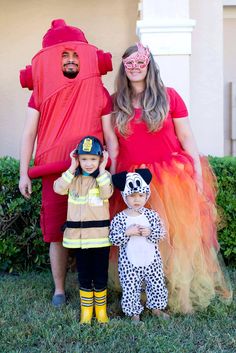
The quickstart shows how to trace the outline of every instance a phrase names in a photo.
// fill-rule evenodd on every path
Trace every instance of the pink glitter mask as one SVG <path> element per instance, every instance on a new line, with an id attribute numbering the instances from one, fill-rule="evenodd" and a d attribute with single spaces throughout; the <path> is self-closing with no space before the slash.
<path id="1" fill-rule="evenodd" d="M 136 43 L 138 50 L 126 58 L 124 59 L 122 59 L 124 66 L 127 71 L 131 71 L 135 69 L 143 69 L 147 67 L 149 63 L 150 59 L 150 52 L 148 48 L 143 46 L 142 43 Z"/>

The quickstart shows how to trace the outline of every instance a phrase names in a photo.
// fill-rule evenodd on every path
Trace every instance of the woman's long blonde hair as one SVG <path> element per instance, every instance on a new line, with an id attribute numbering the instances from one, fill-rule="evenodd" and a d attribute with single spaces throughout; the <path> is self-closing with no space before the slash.
<path id="1" fill-rule="evenodd" d="M 139 98 L 141 107 L 143 110 L 142 119 L 147 125 L 150 132 L 158 131 L 161 128 L 169 110 L 169 105 L 165 87 L 161 79 L 159 70 L 151 53 L 150 55 L 150 60 L 148 67 L 146 78 L 146 86 L 144 91 L 140 94 Z M 113 123 L 121 134 L 125 136 L 129 134 L 128 124 L 134 114 L 134 108 L 132 105 L 132 98 L 135 96 L 129 80 L 126 75 L 123 63 L 121 63 L 116 80 L 116 92 L 114 95 L 114 110 L 112 114 Z M 135 45 L 127 49 L 121 59 L 128 57 L 137 50 L 137 46 Z"/>

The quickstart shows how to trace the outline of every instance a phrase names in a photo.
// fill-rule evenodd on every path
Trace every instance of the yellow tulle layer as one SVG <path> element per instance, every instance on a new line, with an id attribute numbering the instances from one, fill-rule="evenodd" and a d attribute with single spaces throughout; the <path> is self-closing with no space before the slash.
<path id="1" fill-rule="evenodd" d="M 206 159 L 202 159 L 202 165 L 204 184 L 204 193 L 198 192 L 194 181 L 192 164 L 183 156 L 175 156 L 169 164 L 156 164 L 133 166 L 130 171 L 140 167 L 146 167 L 150 169 L 153 175 L 151 186 L 151 196 L 146 206 L 158 211 L 165 222 L 167 233 L 167 238 L 159 243 L 169 295 L 168 307 L 171 311 L 186 313 L 202 309 L 208 306 L 211 300 L 217 295 L 228 304 L 232 298 L 232 293 L 223 262 L 220 264 L 218 255 L 219 247 L 216 234 L 217 220 L 217 213 L 215 205 L 216 187 L 216 181 Z M 111 253 L 109 275 L 109 282 L 112 287 L 118 288 L 117 259 L 117 249 L 113 247 Z M 116 192 L 111 203 L 111 210 L 113 215 L 125 207 L 119 192 Z"/>

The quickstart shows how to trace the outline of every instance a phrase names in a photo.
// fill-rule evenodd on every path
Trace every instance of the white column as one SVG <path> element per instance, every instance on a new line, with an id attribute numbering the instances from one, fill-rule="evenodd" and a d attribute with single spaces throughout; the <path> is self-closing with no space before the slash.
<path id="1" fill-rule="evenodd" d="M 191 121 L 195 136 L 198 143 L 199 149 L 203 154 L 208 154 L 216 156 L 224 156 L 224 127 L 223 104 L 223 17 L 223 11 L 222 0 L 189 0 L 191 14 L 196 20 L 196 26 L 192 36 L 192 50 L 190 71 L 191 109 Z M 232 36 L 231 45 L 234 46 L 234 41 Z"/>
<path id="2" fill-rule="evenodd" d="M 141 19 L 137 23 L 137 33 L 142 43 L 148 45 L 160 68 L 162 80 L 166 86 L 174 87 L 181 95 L 189 108 L 189 95 L 189 71 L 189 56 L 191 53 L 191 33 L 195 25 L 195 21 L 189 18 L 189 13 L 188 0 L 167 0 L 163 1 L 159 0 L 143 0 L 140 4 Z"/>

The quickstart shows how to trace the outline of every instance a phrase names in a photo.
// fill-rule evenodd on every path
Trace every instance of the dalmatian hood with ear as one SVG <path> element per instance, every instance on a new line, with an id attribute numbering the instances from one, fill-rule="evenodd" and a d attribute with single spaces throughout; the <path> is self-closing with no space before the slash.
<path id="1" fill-rule="evenodd" d="M 152 177 L 152 175 L 148 168 L 144 168 L 142 169 L 136 169 L 135 172 L 123 172 L 113 175 L 112 178 L 113 183 L 121 192 L 123 198 L 126 204 L 127 204 L 126 199 L 127 196 L 132 194 L 135 193 L 146 193 L 147 195 L 147 201 L 150 196 L 150 192 L 151 193 L 149 184 L 150 184 Z"/>

